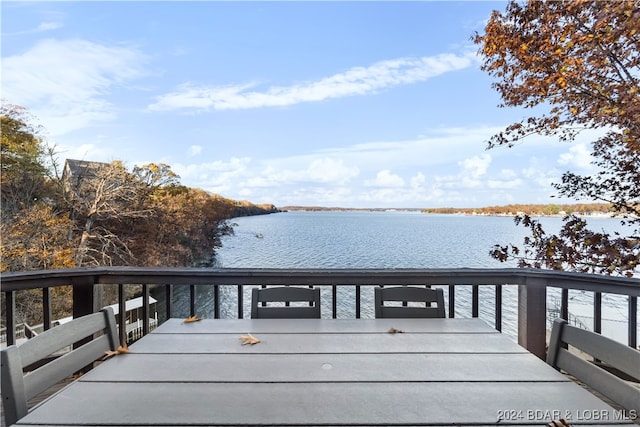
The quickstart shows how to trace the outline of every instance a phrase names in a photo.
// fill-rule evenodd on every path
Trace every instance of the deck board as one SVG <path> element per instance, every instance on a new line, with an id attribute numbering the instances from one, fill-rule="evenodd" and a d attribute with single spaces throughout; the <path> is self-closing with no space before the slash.
<path id="1" fill-rule="evenodd" d="M 259 345 L 251 346 L 240 345 L 239 334 L 151 334 L 130 347 L 132 352 L 141 353 L 176 353 L 183 354 L 196 353 L 219 354 L 275 353 L 282 354 L 345 353 L 428 353 L 438 352 L 459 353 L 526 353 L 527 351 L 516 343 L 498 334 L 471 334 L 467 333 L 445 334 L 414 334 L 410 333 L 396 334 L 365 333 L 351 334 L 304 333 L 288 334 L 259 333 L 248 330 L 244 334 L 251 333 L 262 341 Z"/>
<path id="2" fill-rule="evenodd" d="M 434 333 L 438 334 L 467 333 L 500 334 L 497 330 L 480 320 L 471 318 L 449 319 L 430 319 L 426 322 L 422 319 L 377 319 L 373 321 L 369 319 L 297 319 L 293 321 L 289 319 L 220 319 L 213 321 L 208 319 L 201 321 L 186 323 L 181 319 L 173 318 L 162 324 L 161 328 L 154 330 L 152 334 L 176 333 L 183 334 L 216 333 L 227 333 L 236 334 L 249 332 L 256 333 L 280 333 L 284 334 L 307 333 L 335 333 L 342 334 L 375 333 L 387 333 L 390 328 L 396 328 L 408 333 Z"/>
<path id="3" fill-rule="evenodd" d="M 515 416 L 508 422 L 545 424 L 550 421 L 544 414 L 555 412 L 577 419 L 586 407 L 591 411 L 604 411 L 614 416 L 609 406 L 573 383 L 453 383 L 441 382 L 417 383 L 284 383 L 270 384 L 256 383 L 248 387 L 244 384 L 178 383 L 166 386 L 137 383 L 122 384 L 82 382 L 63 391 L 55 402 L 47 402 L 40 408 L 45 410 L 31 413 L 24 419 L 24 423 L 66 423 L 79 419 L 88 424 L 109 424 L 116 413 L 126 414 L 127 423 L 153 425 L 180 424 L 186 421 L 193 425 L 221 424 L 226 425 L 244 425 L 259 422 L 266 425 L 347 424 L 374 425 L 417 424 L 478 423 L 492 424 L 497 422 L 501 411 L 508 410 L 523 416 Z M 100 396 L 101 405 L 94 405 L 94 396 Z M 46 404 L 57 406 L 51 411 L 46 411 Z M 78 406 L 84 407 L 82 413 L 78 413 Z M 525 402 L 522 398 L 523 394 L 529 397 Z M 529 412 L 538 410 L 542 413 Z"/>
<path id="4" fill-rule="evenodd" d="M 271 382 L 312 382 L 367 381 L 383 382 L 464 381 L 470 382 L 481 381 L 570 381 L 567 377 L 557 375 L 555 371 L 539 368 L 544 362 L 530 354 L 521 353 L 516 355 L 494 354 L 370 354 L 366 355 L 352 354 L 311 354 L 307 355 L 271 354 L 234 354 L 230 355 L 190 354 L 172 358 L 162 354 L 123 355 L 110 362 L 115 366 L 108 370 L 97 368 L 85 375 L 81 381 L 102 381 L 125 382 L 150 381 L 165 382 L 250 382 L 254 381 Z M 223 365 L 234 369 L 219 369 Z"/>
<path id="5" fill-rule="evenodd" d="M 131 346 L 130 351 L 108 360 L 23 418 L 21 425 L 94 426 L 139 426 L 270 425 L 375 426 L 544 425 L 556 418 L 565 418 L 573 425 L 630 425 L 614 408 L 555 370 L 507 337 L 497 332 L 478 319 L 389 319 L 344 321 L 330 320 L 240 320 L 228 321 L 208 320 L 187 324 L 175 318 Z M 242 345 L 238 337 L 249 332 L 262 340 L 257 346 Z M 388 327 L 400 328 L 404 333 L 388 334 Z"/>

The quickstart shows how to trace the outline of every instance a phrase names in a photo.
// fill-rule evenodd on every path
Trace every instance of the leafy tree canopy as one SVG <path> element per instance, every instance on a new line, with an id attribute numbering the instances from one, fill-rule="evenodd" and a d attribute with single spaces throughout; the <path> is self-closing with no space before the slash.
<path id="1" fill-rule="evenodd" d="M 134 167 L 131 172 L 120 160 L 107 163 L 88 161 L 69 160 L 61 177 L 50 177 L 44 161 L 50 152 L 42 151 L 43 144 L 24 109 L 11 106 L 3 106 L 2 122 L 9 123 L 8 131 L 3 132 L 3 158 L 8 165 L 14 158 L 16 166 L 30 161 L 33 167 L 14 167 L 15 174 L 6 173 L 2 175 L 3 220 L 0 225 L 3 238 L 0 248 L 0 271 L 13 271 L 103 265 L 179 266 L 212 265 L 216 248 L 221 247 L 221 237 L 234 231 L 226 219 L 250 211 L 254 214 L 271 212 L 249 203 L 241 209 L 236 201 L 181 185 L 178 176 L 168 164 L 154 163 Z M 42 188 L 40 197 L 31 197 L 33 193 L 25 184 L 17 187 L 16 183 L 39 182 Z M 15 196 L 18 201 L 5 204 L 5 195 Z M 16 206 L 10 212 L 6 205 Z"/>
<path id="2" fill-rule="evenodd" d="M 215 249 L 221 247 L 221 237 L 234 231 L 227 220 L 233 216 L 245 213 L 270 213 L 267 209 L 258 210 L 254 204 L 238 206 L 238 202 L 202 190 L 189 188 L 180 184 L 179 177 L 168 164 L 154 163 L 134 167 L 131 172 L 120 160 L 107 163 L 79 160 L 67 160 L 62 176 L 58 176 L 54 154 L 25 108 L 1 102 L 0 117 L 2 129 L 1 173 L 2 219 L 0 223 L 0 271 L 22 271 L 100 265 L 178 266 L 186 267 L 215 264 Z M 40 323 L 42 312 L 40 290 L 19 292 L 16 298 L 17 318 L 32 324 Z M 54 288 L 53 311 L 54 317 L 64 317 L 71 308 L 71 290 L 67 287 Z M 105 292 L 103 305 L 113 302 Z"/>
<path id="3" fill-rule="evenodd" d="M 516 257 L 521 265 L 604 273 L 632 274 L 640 262 L 640 120 L 640 1 L 534 1 L 523 3 L 510 1 L 504 12 L 494 11 L 482 34 L 476 34 L 473 38 L 483 59 L 482 69 L 497 80 L 492 84 L 502 97 L 504 107 L 520 106 L 545 111 L 512 124 L 489 140 L 489 148 L 500 145 L 512 146 L 533 134 L 556 136 L 561 141 L 572 141 L 581 130 L 597 128 L 605 131 L 604 136 L 592 142 L 593 164 L 599 169 L 595 175 L 583 176 L 567 171 L 554 186 L 561 196 L 611 203 L 614 210 L 630 228 L 627 236 L 613 236 L 589 231 L 584 221 L 574 217 L 567 217 L 562 231 L 558 235 L 548 236 L 538 222 L 528 218 L 515 220 L 531 229 L 532 236 L 526 239 L 524 252 L 515 246 L 495 247 L 492 255 L 502 261 Z"/>
<path id="4" fill-rule="evenodd" d="M 0 104 L 0 127 L 1 131 L 0 144 L 0 158 L 2 190 L 2 212 L 3 216 L 14 214 L 20 209 L 28 207 L 36 199 L 42 196 L 46 170 L 44 163 L 46 148 L 39 134 L 39 129 L 31 124 L 32 120 L 28 113 L 23 107 L 4 103 Z"/>
<path id="5" fill-rule="evenodd" d="M 27 165 L 33 170 L 42 171 L 41 161 L 43 154 L 42 140 L 38 135 L 40 130 L 29 123 L 30 119 L 26 110 L 22 107 L 5 103 L 3 102 L 0 107 L 1 140 L 2 168 L 3 176 L 5 173 L 18 174 L 17 168 Z"/>

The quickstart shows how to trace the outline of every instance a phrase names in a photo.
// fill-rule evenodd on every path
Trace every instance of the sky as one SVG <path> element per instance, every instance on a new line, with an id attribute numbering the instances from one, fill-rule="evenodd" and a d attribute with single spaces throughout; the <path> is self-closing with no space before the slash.
<path id="1" fill-rule="evenodd" d="M 24 106 L 44 129 L 47 143 L 55 146 L 61 163 L 65 158 L 107 162 L 120 159 L 129 168 L 150 163 L 166 163 L 180 176 L 181 183 L 234 199 L 278 205 L 400 208 L 475 207 L 516 203 L 560 203 L 568 200 L 551 198 L 563 172 L 591 173 L 589 142 L 595 134 L 583 133 L 571 144 L 535 135 L 513 148 L 498 147 L 487 151 L 487 139 L 507 126 L 526 117 L 532 112 L 517 108 L 502 108 L 491 77 L 480 70 L 481 60 L 470 37 L 482 31 L 493 9 L 503 11 L 506 2 L 465 1 L 355 2 L 336 1 L 234 2 L 210 1 L 2 1 L 1 8 L 1 96 L 6 103 Z"/>

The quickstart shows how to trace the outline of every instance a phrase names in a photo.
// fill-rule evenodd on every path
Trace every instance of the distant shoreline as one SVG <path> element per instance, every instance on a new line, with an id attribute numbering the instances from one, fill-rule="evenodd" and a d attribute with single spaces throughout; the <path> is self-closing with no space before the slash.
<path id="1" fill-rule="evenodd" d="M 605 218 L 614 216 L 612 210 L 611 205 L 602 203 L 582 203 L 580 204 L 548 204 L 544 205 L 528 204 L 515 204 L 500 206 L 492 206 L 476 208 L 455 208 L 451 207 L 435 208 L 354 208 L 334 207 L 312 206 L 287 206 L 279 208 L 282 211 L 302 211 L 313 212 L 317 211 L 358 212 L 418 212 L 426 214 L 441 214 L 475 216 L 503 216 L 510 217 L 526 215 L 533 216 L 539 216 L 562 217 L 569 215 L 596 217 L 601 217 Z"/>
<path id="2" fill-rule="evenodd" d="M 355 208 L 333 207 L 309 206 L 285 206 L 280 208 L 279 207 L 280 211 L 306 211 L 310 212 L 315 211 L 337 211 L 341 212 L 344 211 L 377 212 L 393 211 L 412 212 L 419 212 L 423 211 L 423 208 Z"/>

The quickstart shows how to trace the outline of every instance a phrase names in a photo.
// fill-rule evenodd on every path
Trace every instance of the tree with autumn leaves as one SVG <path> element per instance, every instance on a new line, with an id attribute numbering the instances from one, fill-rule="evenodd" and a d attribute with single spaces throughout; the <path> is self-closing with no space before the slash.
<path id="1" fill-rule="evenodd" d="M 18 271 L 108 265 L 167 266 L 213 266 L 215 249 L 221 246 L 221 237 L 233 231 L 227 220 L 237 208 L 236 201 L 180 185 L 179 178 L 166 164 L 151 164 L 135 167 L 131 172 L 119 161 L 108 163 L 85 162 L 91 169 L 70 180 L 59 175 L 50 149 L 27 110 L 18 106 L 2 103 L 0 114 L 2 130 L 1 159 L 1 220 L 0 271 Z M 35 292 L 21 292 L 16 301 L 18 318 L 36 324 L 41 313 L 41 295 Z M 70 288 L 57 286 L 53 291 L 53 316 L 66 317 L 71 307 Z"/>
<path id="2" fill-rule="evenodd" d="M 33 120 L 26 109 L 18 106 L 2 103 L 0 107 L 1 144 L 0 161 L 2 169 L 1 178 L 1 194 L 0 229 L 2 235 L 1 256 L 1 271 L 60 268 L 73 266 L 70 245 L 65 236 L 71 224 L 68 218 L 61 214 L 57 206 L 59 201 L 58 194 L 48 171 L 46 160 L 48 152 L 39 128 L 31 124 Z"/>
<path id="3" fill-rule="evenodd" d="M 23 108 L 3 104 L 2 116 L 2 222 L 1 271 L 17 271 L 106 265 L 171 266 L 211 265 L 215 248 L 220 247 L 222 236 L 233 231 L 226 222 L 236 207 L 236 201 L 180 185 L 178 177 L 167 164 L 149 164 L 135 167 L 131 172 L 119 160 L 109 163 L 81 162 L 86 170 L 78 171 L 77 177 L 60 176 L 46 162 L 48 150 L 43 140 L 29 123 L 30 118 Z"/>
<path id="4" fill-rule="evenodd" d="M 509 1 L 504 12 L 494 11 L 485 27 L 484 34 L 476 34 L 473 38 L 483 59 L 482 69 L 497 80 L 492 84 L 502 97 L 504 107 L 523 107 L 540 112 L 510 126 L 490 139 L 489 148 L 497 146 L 513 146 L 533 134 L 554 136 L 560 141 L 571 141 L 584 129 L 602 129 L 605 135 L 592 142 L 592 163 L 599 170 L 595 175 L 583 176 L 567 171 L 554 186 L 560 196 L 610 203 L 615 213 L 628 228 L 628 234 L 612 234 L 590 230 L 584 220 L 574 216 L 567 216 L 559 233 L 554 235 L 546 234 L 540 222 L 527 216 L 516 218 L 516 223 L 529 228 L 531 235 L 525 239 L 523 248 L 513 245 L 493 247 L 492 256 L 502 261 L 517 259 L 520 266 L 572 270 L 597 273 L 633 275 L 640 264 L 640 36 L 640 3 L 636 1 L 532 1 L 524 2 Z"/>

